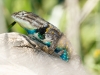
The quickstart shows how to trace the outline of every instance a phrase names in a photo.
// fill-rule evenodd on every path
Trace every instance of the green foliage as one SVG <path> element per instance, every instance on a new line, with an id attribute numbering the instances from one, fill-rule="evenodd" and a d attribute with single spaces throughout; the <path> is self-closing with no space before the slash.
<path id="1" fill-rule="evenodd" d="M 5 18 L 6 16 L 7 26 L 9 26 L 12 21 L 10 18 L 11 18 L 11 14 L 15 12 L 24 10 L 27 11 L 33 12 L 37 14 L 46 19 L 50 16 L 50 13 L 53 8 L 58 2 L 60 0 L 4 0 L 5 10 L 6 8 L 5 13 L 6 11 L 5 16 L 6 14 Z M 22 33 L 26 33 L 19 25 L 15 25 L 12 29 L 14 31 Z"/>
<path id="2" fill-rule="evenodd" d="M 100 41 L 99 38 L 100 40 L 100 20 L 99 22 L 100 18 L 99 3 L 98 3 L 94 9 L 91 13 L 91 15 L 90 13 L 86 19 L 85 19 L 80 28 L 81 33 L 80 31 L 81 37 L 81 44 L 82 42 L 81 47 L 81 55 L 84 60 L 85 64 L 94 72 L 97 74 L 95 75 L 99 75 L 100 73 L 100 43 L 99 45 Z"/>

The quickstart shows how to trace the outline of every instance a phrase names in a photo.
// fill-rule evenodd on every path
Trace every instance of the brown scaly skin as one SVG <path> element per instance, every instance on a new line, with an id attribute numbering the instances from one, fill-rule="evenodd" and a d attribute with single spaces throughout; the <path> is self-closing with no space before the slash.
<path id="1" fill-rule="evenodd" d="M 43 51 L 47 52 L 45 53 L 53 54 L 55 49 L 56 49 L 57 45 L 58 46 L 64 47 L 68 49 L 69 48 L 67 43 L 67 45 L 66 45 L 66 41 L 63 33 L 56 27 L 50 23 L 41 18 L 37 15 L 33 13 L 24 11 L 18 11 L 20 12 L 16 12 L 12 14 L 12 17 L 15 21 L 16 22 L 20 24 L 20 26 L 28 30 L 35 30 L 33 29 L 43 30 L 41 31 L 45 36 L 45 38 L 40 40 L 37 36 L 38 35 L 34 35 L 37 33 L 31 34 L 28 35 L 32 38 L 34 38 L 34 37 L 43 42 L 46 41 L 52 42 L 51 43 L 50 47 L 46 46 L 47 45 L 42 46 Z M 63 39 L 63 43 L 62 42 Z M 65 44 L 63 44 L 64 42 Z M 44 28 L 46 29 L 43 29 Z"/>

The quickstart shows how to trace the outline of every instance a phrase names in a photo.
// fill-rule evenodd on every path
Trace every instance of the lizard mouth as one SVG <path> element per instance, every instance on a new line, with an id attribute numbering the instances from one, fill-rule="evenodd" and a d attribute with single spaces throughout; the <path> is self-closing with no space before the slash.
<path id="1" fill-rule="evenodd" d="M 45 39 L 45 34 L 46 30 L 49 26 L 45 27 L 43 27 L 38 29 L 34 29 L 32 30 L 36 30 L 36 34 L 38 32 L 40 40 L 41 39 Z M 15 21 L 11 23 L 9 27 L 10 28 L 11 28 L 17 23 Z M 26 28 L 25 27 L 25 29 L 26 29 Z"/>

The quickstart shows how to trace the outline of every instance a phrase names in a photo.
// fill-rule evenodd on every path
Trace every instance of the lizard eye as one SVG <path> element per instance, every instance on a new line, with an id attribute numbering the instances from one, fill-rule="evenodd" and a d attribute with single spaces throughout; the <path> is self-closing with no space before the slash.
<path id="1" fill-rule="evenodd" d="M 24 13 L 22 13 L 22 15 L 23 17 Z"/>
<path id="2" fill-rule="evenodd" d="M 25 14 L 25 12 L 22 12 L 21 15 L 24 16 Z"/>
<path id="3" fill-rule="evenodd" d="M 20 13 L 19 11 L 19 15 L 24 16 L 26 12 L 25 11 L 21 11 Z"/>

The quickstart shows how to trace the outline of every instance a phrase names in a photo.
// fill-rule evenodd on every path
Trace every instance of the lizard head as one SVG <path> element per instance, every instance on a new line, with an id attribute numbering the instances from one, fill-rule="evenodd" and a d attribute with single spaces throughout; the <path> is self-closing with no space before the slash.
<path id="1" fill-rule="evenodd" d="M 31 30 L 33 29 L 37 29 L 41 28 L 49 26 L 48 25 L 46 21 L 35 14 L 30 12 L 22 11 L 18 11 L 20 12 L 16 12 L 12 14 L 12 17 L 15 21 L 16 22 L 20 24 L 23 28 Z"/>

